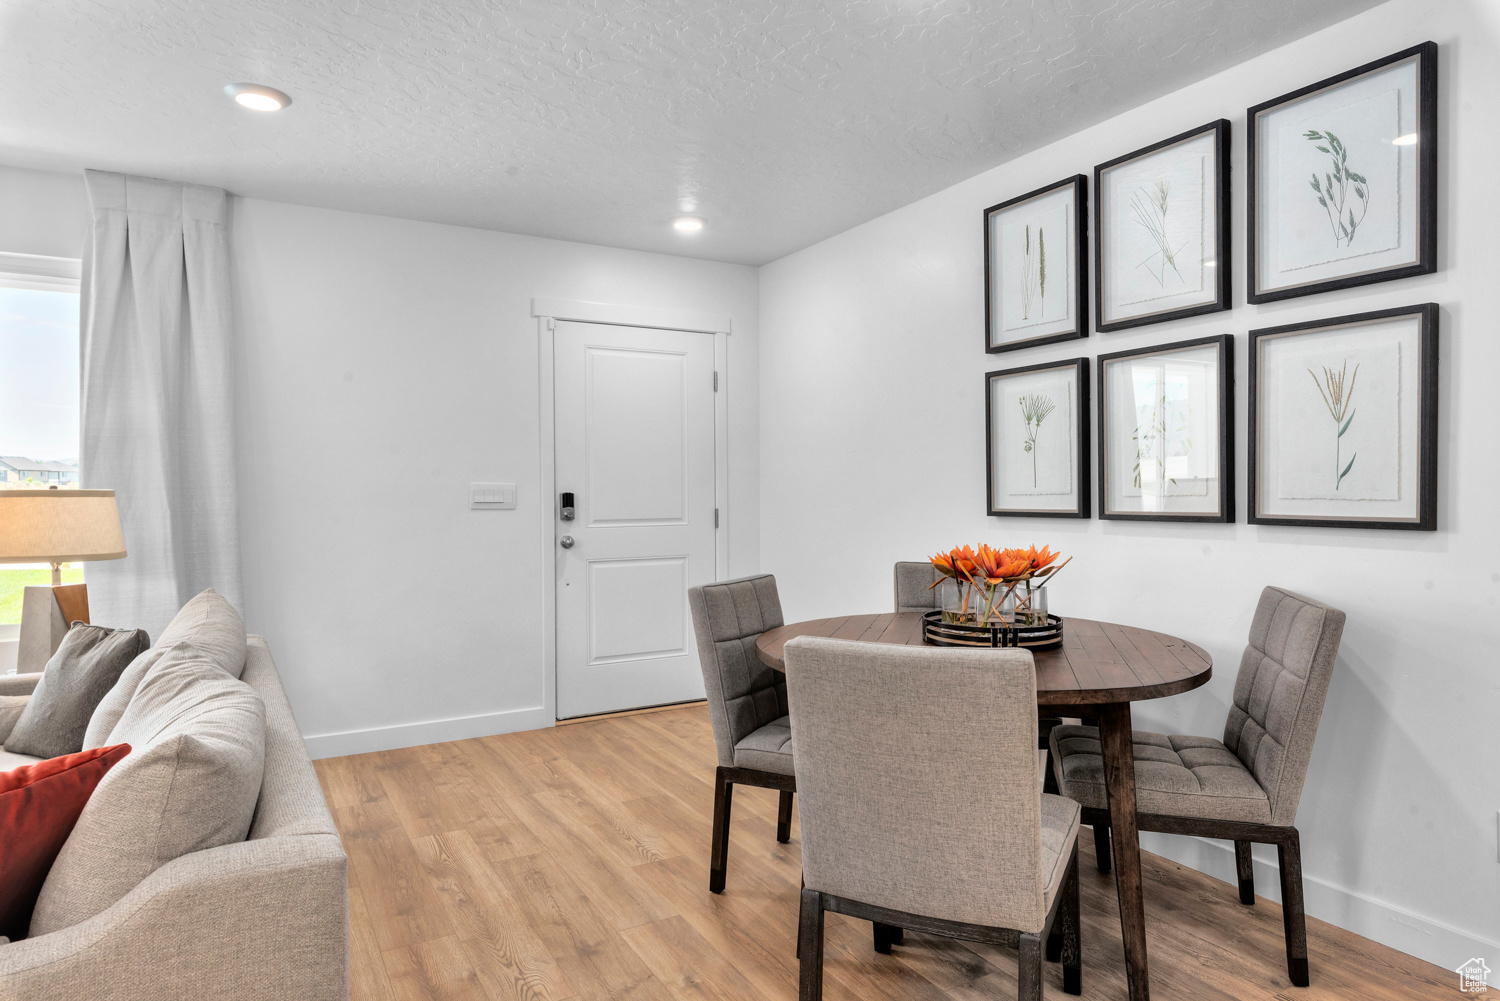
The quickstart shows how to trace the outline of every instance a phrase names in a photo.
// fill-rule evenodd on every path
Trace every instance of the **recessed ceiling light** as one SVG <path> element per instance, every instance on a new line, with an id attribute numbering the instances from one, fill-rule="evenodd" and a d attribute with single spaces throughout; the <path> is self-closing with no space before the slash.
<path id="1" fill-rule="evenodd" d="M 255 111 L 270 112 L 281 110 L 291 103 L 291 98 L 283 92 L 269 87 L 247 83 L 231 83 L 224 88 L 226 94 L 242 106 Z"/>
<path id="2" fill-rule="evenodd" d="M 704 219 L 694 216 L 682 216 L 673 220 L 672 224 L 675 229 L 682 232 L 695 232 L 704 228 Z"/>
<path id="3" fill-rule="evenodd" d="M 1393 140 L 1393 144 L 1403 146 L 1416 144 L 1418 140 L 1418 135 L 1414 133 L 1401 136 Z"/>

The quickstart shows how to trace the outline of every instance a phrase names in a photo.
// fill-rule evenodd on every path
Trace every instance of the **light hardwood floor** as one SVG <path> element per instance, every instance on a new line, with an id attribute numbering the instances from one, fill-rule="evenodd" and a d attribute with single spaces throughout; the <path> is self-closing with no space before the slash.
<path id="1" fill-rule="evenodd" d="M 787 846 L 775 842 L 776 792 L 736 789 L 726 893 L 710 895 L 707 870 L 714 750 L 707 709 L 701 705 L 523 733 L 318 761 L 317 770 L 349 855 L 353 999 L 487 999 L 792 1000 L 798 991 L 794 953 L 800 866 L 798 831 Z M 1328 999 L 1391 1001 L 1456 997 L 1455 975 L 1310 918 L 1311 989 L 1293 988 L 1286 979 L 1280 907 L 1263 898 L 1247 909 L 1230 886 L 1147 853 L 1144 865 L 1152 995 L 1158 1001 L 1322 1001 Z M 1016 996 L 1014 952 L 912 934 L 887 957 L 872 952 L 870 924 L 828 914 L 825 993 L 826 999 L 1010 999 Z M 1094 870 L 1090 838 L 1084 834 L 1082 859 L 1084 998 L 1125 999 L 1122 947 L 1112 880 Z M 1047 964 L 1045 997 L 1062 1000 L 1060 965 Z"/>

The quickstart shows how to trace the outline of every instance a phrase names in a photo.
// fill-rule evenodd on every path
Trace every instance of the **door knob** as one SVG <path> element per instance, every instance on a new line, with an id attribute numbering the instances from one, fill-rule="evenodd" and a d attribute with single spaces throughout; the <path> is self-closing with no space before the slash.
<path id="1" fill-rule="evenodd" d="M 573 547 L 576 541 L 570 536 L 564 535 L 559 541 L 562 548 L 569 549 Z"/>

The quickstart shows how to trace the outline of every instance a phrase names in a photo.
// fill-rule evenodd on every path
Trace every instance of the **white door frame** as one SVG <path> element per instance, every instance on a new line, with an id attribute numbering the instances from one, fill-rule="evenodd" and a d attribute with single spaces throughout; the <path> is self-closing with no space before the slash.
<path id="1" fill-rule="evenodd" d="M 701 312 L 535 297 L 530 309 L 538 324 L 540 535 L 543 555 L 544 689 L 545 712 L 555 721 L 557 708 L 556 664 L 556 523 L 557 489 L 555 473 L 554 353 L 555 327 L 558 320 L 705 333 L 714 338 L 714 368 L 718 380 L 715 398 L 715 492 L 718 521 L 715 534 L 715 580 L 726 579 L 729 562 L 729 528 L 731 516 L 728 491 L 728 337 L 731 332 L 731 317 Z"/>

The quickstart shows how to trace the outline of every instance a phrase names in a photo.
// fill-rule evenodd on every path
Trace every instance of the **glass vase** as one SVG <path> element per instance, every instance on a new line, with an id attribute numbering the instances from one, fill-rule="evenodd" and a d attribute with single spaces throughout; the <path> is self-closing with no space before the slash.
<path id="1" fill-rule="evenodd" d="M 1034 625 L 1046 625 L 1048 620 L 1047 587 L 1043 584 L 1035 584 L 1028 581 L 1022 585 L 1024 592 L 1019 604 L 1019 618 L 1026 623 Z"/>
<path id="2" fill-rule="evenodd" d="M 983 600 L 974 585 L 967 581 L 961 581 L 946 577 L 938 587 L 942 622 L 956 624 L 959 623 L 970 624 L 978 622 L 978 612 Z"/>
<path id="3" fill-rule="evenodd" d="M 990 619 L 990 624 L 1001 625 L 1010 625 L 1014 623 L 1016 607 L 1016 591 L 1007 583 L 997 583 L 991 592 L 989 597 Z"/>

